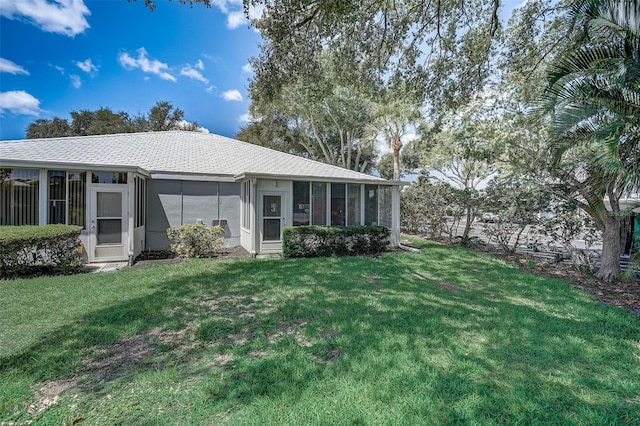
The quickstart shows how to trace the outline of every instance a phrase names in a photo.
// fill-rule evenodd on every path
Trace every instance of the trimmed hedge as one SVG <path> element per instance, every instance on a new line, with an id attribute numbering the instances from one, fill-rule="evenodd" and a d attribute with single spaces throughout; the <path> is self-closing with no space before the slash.
<path id="1" fill-rule="evenodd" d="M 359 226 L 337 227 L 309 226 L 300 226 L 298 227 L 288 227 L 283 230 L 283 254 L 285 258 L 314 257 L 361 255 L 372 255 L 381 253 L 388 248 L 390 240 L 390 229 L 383 226 Z"/>
<path id="2" fill-rule="evenodd" d="M 0 277 L 19 277 L 46 274 L 66 274 L 78 272 L 84 263 L 77 250 L 80 245 L 79 236 L 82 228 L 77 226 L 59 225 L 47 225 L 45 226 L 0 226 Z"/>
<path id="3" fill-rule="evenodd" d="M 182 257 L 191 258 L 207 257 L 211 255 L 222 247 L 224 243 L 225 229 L 219 226 L 206 226 L 203 224 L 184 224 L 179 227 L 167 229 L 167 236 L 172 242 L 170 249 Z"/>

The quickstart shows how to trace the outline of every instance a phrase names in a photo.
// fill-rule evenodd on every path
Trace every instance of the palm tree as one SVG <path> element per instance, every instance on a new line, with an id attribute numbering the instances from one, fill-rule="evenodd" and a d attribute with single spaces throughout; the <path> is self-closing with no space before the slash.
<path id="1" fill-rule="evenodd" d="M 568 174 L 566 168 L 558 167 L 558 171 L 564 171 L 564 180 L 579 183 L 576 187 L 583 198 L 581 205 L 603 232 L 602 264 L 596 276 L 607 281 L 614 281 L 619 275 L 620 242 L 619 231 L 622 214 L 618 202 L 623 195 L 640 187 L 640 0 L 579 0 L 574 3 L 572 11 L 577 36 L 575 48 L 549 70 L 549 83 L 546 94 L 547 105 L 551 106 L 557 139 L 553 151 L 559 165 L 577 151 L 582 155 L 580 164 Z"/>

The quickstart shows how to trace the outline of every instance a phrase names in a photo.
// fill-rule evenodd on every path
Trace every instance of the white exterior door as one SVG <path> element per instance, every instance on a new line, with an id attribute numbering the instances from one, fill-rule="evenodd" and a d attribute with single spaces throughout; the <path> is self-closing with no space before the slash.
<path id="1" fill-rule="evenodd" d="M 101 185 L 92 187 L 91 194 L 91 214 L 89 226 L 89 261 L 119 261 L 128 259 L 128 243 L 129 239 L 128 232 L 128 188 L 121 185 Z"/>
<path id="2" fill-rule="evenodd" d="M 282 252 L 282 229 L 286 221 L 285 214 L 285 192 L 260 192 L 259 204 L 259 210 L 260 216 L 259 220 L 260 234 L 260 252 L 264 253 L 277 252 Z"/>

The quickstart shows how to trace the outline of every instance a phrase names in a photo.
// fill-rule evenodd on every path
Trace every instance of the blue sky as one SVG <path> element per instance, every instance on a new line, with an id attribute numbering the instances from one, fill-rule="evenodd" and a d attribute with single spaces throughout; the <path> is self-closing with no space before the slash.
<path id="1" fill-rule="evenodd" d="M 152 12 L 144 6 L 144 1 L 130 2 L 123 0 L 0 0 L 0 140 L 23 139 L 29 123 L 38 118 L 69 117 L 69 111 L 107 107 L 132 114 L 146 113 L 157 101 L 168 101 L 184 111 L 186 120 L 196 121 L 211 132 L 233 137 L 248 116 L 249 100 L 247 96 L 248 79 L 252 76 L 247 60 L 258 53 L 259 33 L 249 28 L 242 12 L 242 0 L 212 0 L 212 9 L 196 3 L 193 8 L 176 1 L 156 0 L 157 8 Z M 507 17 L 519 0 L 506 0 L 500 16 Z M 252 10 L 253 17 L 260 11 Z"/>
<path id="2" fill-rule="evenodd" d="M 123 0 L 56 0 L 0 0 L 0 140 L 23 139 L 29 123 L 38 118 L 69 117 L 69 111 L 105 107 L 132 114 L 145 113 L 158 101 L 165 100 L 184 111 L 186 120 L 196 121 L 211 132 L 233 137 L 246 117 L 248 109 L 247 86 L 251 73 L 247 60 L 258 53 L 259 34 L 249 28 L 242 12 L 242 0 L 214 0 L 210 10 L 198 3 L 191 8 L 176 1 L 156 0 L 157 7 L 152 13 L 144 5 L 144 1 L 130 2 Z"/>

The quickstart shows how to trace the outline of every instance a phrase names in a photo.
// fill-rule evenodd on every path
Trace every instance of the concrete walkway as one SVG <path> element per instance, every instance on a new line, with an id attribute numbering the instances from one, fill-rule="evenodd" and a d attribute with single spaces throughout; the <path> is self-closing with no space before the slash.
<path id="1" fill-rule="evenodd" d="M 127 267 L 127 262 L 105 262 L 103 263 L 92 263 L 85 265 L 85 270 L 90 273 L 107 272 L 115 272 Z"/>

